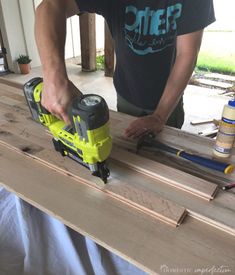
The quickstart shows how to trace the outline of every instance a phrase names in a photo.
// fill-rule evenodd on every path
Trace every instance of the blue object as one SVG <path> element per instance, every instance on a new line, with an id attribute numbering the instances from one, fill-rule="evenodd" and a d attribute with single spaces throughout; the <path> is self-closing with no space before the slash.
<path id="1" fill-rule="evenodd" d="M 228 174 L 232 172 L 234 168 L 235 167 L 231 164 L 226 163 L 211 159 L 203 157 L 193 154 L 187 152 L 183 150 L 180 150 L 177 148 L 172 147 L 162 143 L 154 139 L 156 137 L 153 135 L 147 135 L 141 142 L 141 147 L 146 146 L 151 147 L 155 149 L 164 151 L 178 156 L 205 167 L 212 169 Z M 136 145 L 139 146 L 140 148 L 140 145 Z"/>
<path id="2" fill-rule="evenodd" d="M 158 141 L 151 137 L 148 141 L 148 143 L 145 142 L 144 145 L 153 146 L 157 149 L 173 154 L 188 160 L 194 163 L 196 163 L 202 166 L 219 171 L 226 174 L 230 173 L 233 171 L 234 167 L 233 165 L 215 160 L 203 157 L 193 154 L 187 152 L 183 150 L 180 150 L 176 148 L 166 145 Z"/>
<path id="3" fill-rule="evenodd" d="M 198 164 L 208 168 L 216 170 L 222 172 L 226 174 L 231 173 L 233 169 L 233 165 L 220 162 L 220 161 L 210 159 L 202 157 L 192 154 L 188 153 L 184 151 L 180 151 L 179 154 L 179 156 L 191 161 Z"/>
<path id="4" fill-rule="evenodd" d="M 234 107 L 235 107 L 235 100 L 229 100 L 228 105 Z"/>

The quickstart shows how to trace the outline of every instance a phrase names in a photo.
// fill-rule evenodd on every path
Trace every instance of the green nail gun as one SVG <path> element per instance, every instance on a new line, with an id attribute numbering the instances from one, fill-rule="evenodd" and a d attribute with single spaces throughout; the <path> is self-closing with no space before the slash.
<path id="1" fill-rule="evenodd" d="M 63 156 L 67 156 L 78 162 L 88 168 L 92 173 L 92 175 L 99 177 L 106 183 L 110 173 L 106 164 L 106 160 L 110 154 L 112 146 L 112 141 L 109 132 L 109 112 L 108 107 L 105 101 L 101 96 L 93 94 L 89 94 L 76 97 L 73 101 L 69 109 L 69 114 L 71 122 L 71 125 L 67 125 L 49 112 L 41 105 L 41 95 L 43 84 L 43 79 L 38 77 L 32 79 L 25 84 L 23 90 L 31 113 L 34 120 L 40 123 L 48 128 L 53 136 L 53 143 L 56 151 L 60 152 Z"/>

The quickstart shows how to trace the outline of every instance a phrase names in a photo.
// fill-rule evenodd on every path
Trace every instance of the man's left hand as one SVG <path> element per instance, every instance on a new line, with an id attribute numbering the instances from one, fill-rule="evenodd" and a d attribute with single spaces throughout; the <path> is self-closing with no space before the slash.
<path id="1" fill-rule="evenodd" d="M 152 114 L 147 116 L 141 117 L 137 119 L 130 123 L 130 125 L 126 128 L 124 132 L 124 136 L 128 138 L 134 138 L 132 139 L 138 138 L 150 132 L 157 134 L 163 129 L 165 123 L 162 121 L 160 117 Z"/>

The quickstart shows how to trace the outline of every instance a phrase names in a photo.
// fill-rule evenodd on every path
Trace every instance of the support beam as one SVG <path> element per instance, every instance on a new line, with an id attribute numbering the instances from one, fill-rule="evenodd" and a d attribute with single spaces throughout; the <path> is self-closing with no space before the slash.
<path id="1" fill-rule="evenodd" d="M 95 26 L 96 22 L 95 18 L 95 14 L 83 13 L 85 14 L 80 15 L 80 30 L 81 50 L 81 54 L 82 70 L 85 71 L 95 71 L 96 69 L 96 30 Z"/>
<path id="2" fill-rule="evenodd" d="M 105 23 L 105 44 L 104 48 L 105 52 L 105 76 L 109 77 L 113 77 L 114 69 L 114 51 L 113 40 L 108 26 L 106 22 Z"/>
<path id="3" fill-rule="evenodd" d="M 8 67 L 6 55 L 7 52 L 5 47 L 4 46 L 4 42 L 2 37 L 1 28 L 0 31 L 0 60 L 2 57 L 3 61 L 3 69 L 5 70 L 0 70 L 0 74 L 3 73 L 7 72 L 8 71 Z"/>

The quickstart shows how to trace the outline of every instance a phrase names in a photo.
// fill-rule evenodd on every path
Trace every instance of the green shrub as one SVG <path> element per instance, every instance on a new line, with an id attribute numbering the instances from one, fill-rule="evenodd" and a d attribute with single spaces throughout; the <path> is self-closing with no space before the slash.
<path id="1" fill-rule="evenodd" d="M 104 55 L 100 55 L 96 57 L 96 65 L 98 70 L 104 70 Z"/>

